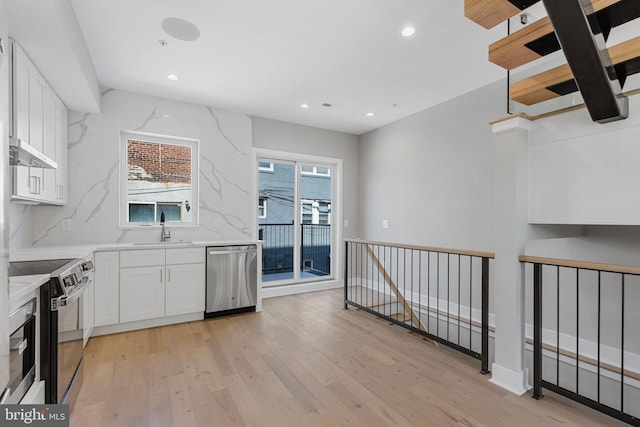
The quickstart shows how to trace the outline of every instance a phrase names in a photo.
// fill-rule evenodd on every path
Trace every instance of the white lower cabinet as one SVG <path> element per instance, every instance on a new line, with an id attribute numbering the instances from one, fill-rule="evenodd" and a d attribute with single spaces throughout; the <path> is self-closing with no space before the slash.
<path id="1" fill-rule="evenodd" d="M 166 265 L 167 279 L 165 292 L 166 302 L 166 316 L 192 313 L 205 310 L 205 263 L 196 263 L 198 264 Z"/>
<path id="2" fill-rule="evenodd" d="M 157 318 L 165 315 L 165 288 L 164 279 L 165 281 L 164 265 L 161 266 L 124 268 L 120 270 L 120 322 L 127 322 Z"/>
<path id="3" fill-rule="evenodd" d="M 191 248 L 150 249 L 101 252 L 95 254 L 95 327 L 162 318 L 166 316 L 184 315 L 201 312 L 205 312 L 205 247 Z"/>
<path id="4" fill-rule="evenodd" d="M 94 257 L 95 261 L 94 288 L 94 298 L 95 304 L 94 308 L 95 322 L 94 326 L 97 327 L 111 325 L 119 323 L 120 304 L 119 289 L 119 251 L 110 251 L 108 252 L 96 252 Z"/>

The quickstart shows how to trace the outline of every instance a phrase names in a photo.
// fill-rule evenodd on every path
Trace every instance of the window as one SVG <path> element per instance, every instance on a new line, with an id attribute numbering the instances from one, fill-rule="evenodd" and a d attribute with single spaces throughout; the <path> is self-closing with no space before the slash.
<path id="1" fill-rule="evenodd" d="M 303 175 L 307 175 L 326 176 L 326 177 L 330 176 L 330 169 L 326 167 L 312 166 L 303 166 L 305 165 L 301 166 L 301 174 Z"/>
<path id="2" fill-rule="evenodd" d="M 270 162 L 259 161 L 259 165 L 258 168 L 260 172 L 274 172 L 274 163 Z"/>
<path id="3" fill-rule="evenodd" d="M 197 179 L 198 173 L 198 146 L 196 140 L 129 132 L 121 132 L 121 205 L 120 222 L 121 226 L 138 226 L 159 223 L 163 212 L 166 221 L 178 225 L 197 225 L 198 189 Z"/>
<path id="4" fill-rule="evenodd" d="M 331 209 L 331 205 L 330 201 L 322 200 L 301 200 L 301 222 L 304 224 L 331 224 L 330 217 Z"/>
<path id="5" fill-rule="evenodd" d="M 258 212 L 258 218 L 263 219 L 267 218 L 267 199 L 263 197 L 259 197 Z"/>

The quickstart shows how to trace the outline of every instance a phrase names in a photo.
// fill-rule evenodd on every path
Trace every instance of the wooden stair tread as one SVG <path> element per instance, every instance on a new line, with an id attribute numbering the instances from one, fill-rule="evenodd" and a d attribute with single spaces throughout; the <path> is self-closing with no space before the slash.
<path id="1" fill-rule="evenodd" d="M 531 105 L 561 96 L 547 88 L 551 86 L 572 80 L 574 77 L 569 66 L 565 64 L 514 83 L 510 85 L 510 98 L 515 101 L 527 105 Z M 612 64 L 616 65 L 632 59 L 640 57 L 640 36 L 632 39 L 625 41 L 608 49 Z"/>
<path id="2" fill-rule="evenodd" d="M 550 34 L 554 31 L 549 17 L 543 17 L 537 21 L 493 43 L 489 47 L 489 61 L 506 69 L 510 70 L 528 63 L 541 57 L 541 55 L 527 47 L 526 44 L 532 42 Z M 592 0 L 593 10 L 597 12 L 614 4 L 622 0 Z"/>
<path id="3" fill-rule="evenodd" d="M 489 29 L 512 17 L 521 12 L 521 9 L 517 7 L 507 0 L 465 0 L 464 7 L 464 16 L 487 29 Z"/>

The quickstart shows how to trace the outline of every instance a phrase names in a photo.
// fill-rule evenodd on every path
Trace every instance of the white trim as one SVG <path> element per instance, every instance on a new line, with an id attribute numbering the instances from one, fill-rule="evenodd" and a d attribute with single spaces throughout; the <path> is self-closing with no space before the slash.
<path id="1" fill-rule="evenodd" d="M 169 316 L 152 319 L 131 322 L 121 323 L 110 325 L 95 327 L 92 336 L 97 336 L 136 330 L 168 325 L 182 323 L 204 319 L 204 312 L 197 312 L 195 313 L 173 316 Z"/>
<path id="2" fill-rule="evenodd" d="M 334 279 L 338 280 L 342 277 L 343 271 L 342 266 L 343 262 L 342 257 L 343 248 L 341 243 L 343 232 L 342 226 L 343 222 L 343 160 L 339 158 L 334 158 L 295 153 L 285 152 L 260 148 L 253 148 L 253 160 L 254 164 L 253 171 L 253 200 L 257 200 L 259 189 L 259 174 L 257 169 L 258 159 L 267 160 L 275 160 L 282 163 L 289 162 L 309 163 L 322 166 L 334 167 L 334 173 L 331 181 L 332 187 L 332 215 L 336 215 L 332 220 L 332 225 L 334 224 L 335 233 L 331 243 L 331 251 L 332 257 L 331 274 Z M 253 222 L 254 238 L 257 239 L 258 227 L 257 217 Z M 300 206 L 296 206 L 295 218 L 300 218 Z M 308 283 L 317 279 L 302 279 L 297 283 Z M 333 210 L 336 204 L 338 209 Z M 296 173 L 296 177 L 300 174 Z M 296 186 L 296 194 L 298 190 Z"/>
<path id="3" fill-rule="evenodd" d="M 532 126 L 530 121 L 516 115 L 515 117 L 502 121 L 492 124 L 492 130 L 493 134 L 498 134 L 506 132 L 513 130 L 520 129 L 530 131 Z"/>
<path id="4" fill-rule="evenodd" d="M 309 292 L 324 290 L 341 288 L 344 284 L 338 280 L 330 280 L 332 281 L 320 282 L 312 282 L 291 284 L 287 285 L 264 287 L 262 289 L 262 298 L 267 298 L 291 295 Z"/>
<path id="5" fill-rule="evenodd" d="M 118 197 L 119 209 L 119 227 L 125 229 L 136 229 L 152 227 L 158 227 L 159 223 L 130 223 L 128 216 L 127 183 L 128 171 L 127 140 L 132 139 L 138 139 L 154 143 L 189 146 L 191 149 L 191 164 L 192 180 L 191 184 L 193 197 L 190 201 L 190 205 L 193 212 L 193 221 L 189 222 L 171 222 L 172 227 L 199 227 L 199 206 L 200 190 L 199 186 L 200 168 L 199 160 L 200 158 L 200 142 L 198 139 L 169 135 L 163 135 L 151 133 L 127 130 L 121 130 L 119 133 L 119 162 L 118 167 L 119 193 Z"/>
<path id="6" fill-rule="evenodd" d="M 511 370 L 495 363 L 493 363 L 491 369 L 492 377 L 489 382 L 520 396 L 524 394 L 532 388 L 528 383 L 528 371 L 526 368 L 519 372 Z"/>
<path id="7" fill-rule="evenodd" d="M 274 172 L 274 163 L 272 162 L 258 162 L 258 168 L 259 172 Z M 260 163 L 269 163 L 269 166 L 267 167 L 260 166 Z"/>
<path id="8" fill-rule="evenodd" d="M 265 197 L 258 197 L 258 218 L 261 219 L 266 219 L 267 217 L 267 198 Z M 263 215 L 260 215 L 260 210 L 262 207 Z M 260 202 L 262 199 L 262 205 Z"/>

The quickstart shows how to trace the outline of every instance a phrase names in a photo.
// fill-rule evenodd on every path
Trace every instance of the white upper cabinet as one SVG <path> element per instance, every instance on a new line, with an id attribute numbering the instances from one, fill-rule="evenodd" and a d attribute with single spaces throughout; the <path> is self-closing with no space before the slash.
<path id="1" fill-rule="evenodd" d="M 22 140 L 58 163 L 58 170 L 53 170 L 24 166 L 12 166 L 13 173 L 12 200 L 36 204 L 38 203 L 60 205 L 66 203 L 67 157 L 67 109 L 17 43 L 12 42 L 12 55 L 12 137 Z"/>

